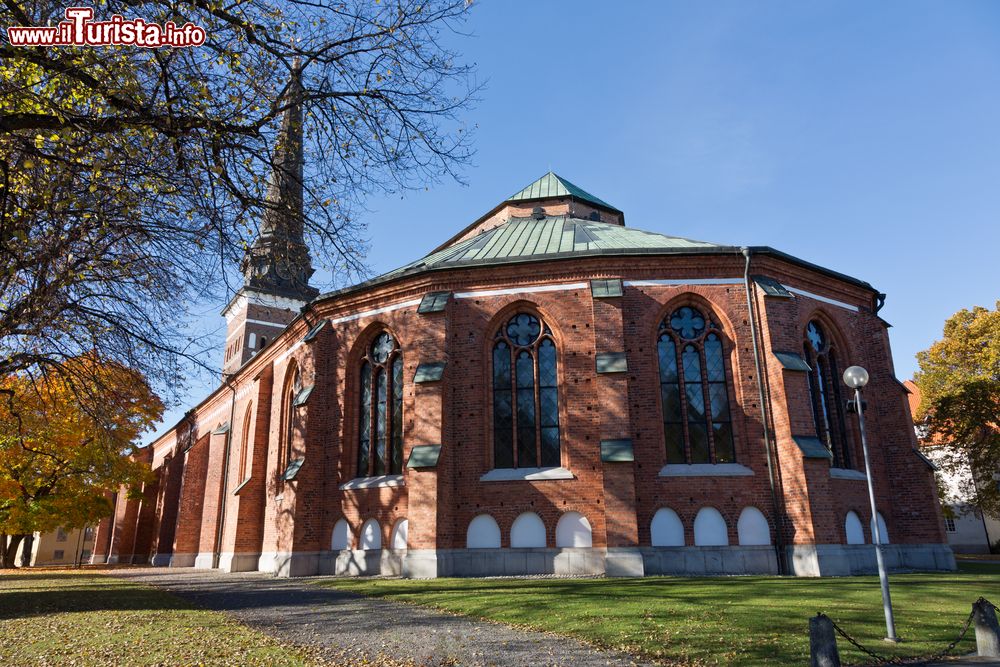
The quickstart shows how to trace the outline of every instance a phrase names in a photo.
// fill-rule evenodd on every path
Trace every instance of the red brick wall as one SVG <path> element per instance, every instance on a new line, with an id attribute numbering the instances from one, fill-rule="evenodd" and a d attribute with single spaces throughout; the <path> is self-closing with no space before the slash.
<path id="1" fill-rule="evenodd" d="M 241 385 L 237 394 L 243 398 L 237 400 L 233 427 L 227 489 L 224 496 L 227 506 L 221 552 L 256 553 L 261 552 L 264 527 L 264 497 L 267 473 L 267 447 L 271 400 L 270 374 Z M 246 450 L 245 475 L 240 474 L 241 459 L 245 440 Z M 233 494 L 240 487 L 238 495 Z"/>
<path id="2" fill-rule="evenodd" d="M 205 485 L 209 456 L 209 445 L 210 435 L 205 435 L 195 442 L 194 446 L 182 455 L 184 459 L 184 471 L 180 494 L 176 527 L 172 554 L 194 554 L 198 552 L 202 529 L 202 513 L 205 497 Z"/>
<path id="3" fill-rule="evenodd" d="M 869 514 L 864 482 L 831 478 L 826 460 L 804 459 L 792 435 L 815 435 L 804 373 L 784 370 L 770 351 L 801 352 L 805 325 L 813 318 L 821 319 L 840 350 L 840 365 L 863 364 L 873 377 L 866 394 L 878 499 L 893 543 L 944 542 L 931 473 L 911 451 L 915 443 L 903 392 L 894 378 L 885 326 L 871 310 L 871 291 L 772 257 L 754 257 L 752 272 L 859 308 L 857 312 L 801 295 L 786 299 L 756 295 L 777 460 L 776 483 L 781 506 L 777 518 L 773 509 L 741 256 L 735 253 L 708 257 L 593 258 L 425 275 L 314 305 L 308 318 L 342 318 L 418 299 L 428 291 L 469 292 L 556 283 L 585 283 L 570 290 L 452 298 L 445 313 L 417 314 L 415 304 L 328 325 L 312 343 L 299 343 L 309 326 L 300 318 L 275 344 L 249 361 L 236 379 L 237 387 L 260 384 L 237 401 L 230 478 L 233 489 L 245 411 L 253 401 L 252 480 L 238 497 L 226 492 L 227 520 L 223 551 L 313 551 L 329 549 L 332 526 L 343 517 L 350 523 L 355 545 L 362 522 L 377 518 L 385 545 L 396 520 L 410 518 L 410 548 L 462 548 L 470 519 L 485 512 L 496 518 L 506 547 L 512 521 L 525 510 L 537 513 L 546 524 L 549 546 L 554 546 L 556 521 L 565 511 L 579 511 L 591 521 L 594 546 L 649 545 L 651 516 L 661 507 L 672 507 L 684 522 L 687 544 L 694 544 L 693 520 L 700 507 L 715 506 L 728 522 L 730 544 L 738 544 L 737 519 L 744 506 L 758 507 L 787 543 L 843 543 L 845 513 L 856 510 L 868 528 Z M 658 477 L 665 462 L 656 351 L 658 324 L 683 304 L 695 306 L 722 326 L 737 461 L 755 472 L 749 477 Z M 576 479 L 532 482 L 480 482 L 492 465 L 490 371 L 493 333 L 520 309 L 536 313 L 551 327 L 559 351 L 561 459 Z M 358 361 L 374 336 L 385 328 L 401 343 L 404 361 L 404 462 L 415 444 L 443 444 L 440 461 L 434 470 L 404 469 L 405 486 L 341 491 L 340 485 L 355 477 L 358 412 Z M 177 522 L 175 551 L 207 550 L 213 541 L 219 489 L 221 473 L 221 456 L 205 437 L 187 454 Z M 306 458 L 296 481 L 281 482 L 286 412 L 283 399 L 292 363 L 300 370 L 302 386 L 316 384 L 307 404 L 294 410 L 293 456 Z M 629 286 L 621 298 L 593 300 L 588 280 L 607 276 L 631 280 L 730 279 L 730 283 Z M 631 438 L 636 462 L 603 464 L 600 460 L 600 439 Z M 627 354 L 628 373 L 604 375 L 595 373 L 595 354 L 622 351 Z M 416 386 L 412 381 L 419 363 L 447 360 L 444 380 Z M 860 439 L 851 425 L 855 467 L 861 468 Z"/>
<path id="4" fill-rule="evenodd" d="M 159 499 L 156 512 L 156 530 L 151 549 L 152 555 L 172 553 L 179 506 L 181 485 L 184 472 L 184 455 L 175 453 L 171 456 L 164 459 L 160 480 Z"/>
<path id="5" fill-rule="evenodd" d="M 117 494 L 106 494 L 106 497 L 111 504 L 112 508 L 112 512 L 110 516 L 106 517 L 99 522 L 95 534 L 92 555 L 92 562 L 97 563 L 101 563 L 105 562 L 110 551 L 113 529 L 114 531 L 114 517 L 116 513 L 117 498 Z"/>
<path id="6" fill-rule="evenodd" d="M 159 487 L 163 469 L 154 470 L 154 480 L 143 485 L 143 495 L 136 518 L 137 523 L 135 533 L 133 555 L 133 563 L 147 563 L 151 554 L 154 535 L 156 528 L 156 513 Z"/>

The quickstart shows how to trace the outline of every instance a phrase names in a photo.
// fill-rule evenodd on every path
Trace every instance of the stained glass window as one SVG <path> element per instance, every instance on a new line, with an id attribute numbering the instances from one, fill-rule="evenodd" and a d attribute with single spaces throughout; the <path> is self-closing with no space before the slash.
<path id="1" fill-rule="evenodd" d="M 835 350 L 828 340 L 822 327 L 818 322 L 812 321 L 807 325 L 803 347 L 806 360 L 812 370 L 809 374 L 808 387 L 812 415 L 817 437 L 827 446 L 833 457 L 833 468 L 852 468 L 852 458 L 850 454 L 849 433 L 844 415 L 843 404 L 839 383 L 840 373 Z"/>
<path id="2" fill-rule="evenodd" d="M 555 467 L 561 465 L 558 389 L 557 349 L 550 329 L 537 316 L 527 313 L 517 313 L 497 332 L 492 355 L 493 420 L 494 468 Z"/>
<path id="3" fill-rule="evenodd" d="M 725 358 L 720 328 L 695 308 L 686 306 L 677 309 L 661 323 L 658 341 L 658 359 L 662 413 L 667 463 L 726 463 L 736 461 L 725 366 Z"/>
<path id="4" fill-rule="evenodd" d="M 240 450 L 239 467 L 239 481 L 241 482 L 247 479 L 249 460 L 249 447 L 251 439 L 251 429 L 253 428 L 252 417 L 252 402 L 247 408 L 243 424 Z"/>
<path id="5" fill-rule="evenodd" d="M 302 388 L 299 370 L 294 364 L 288 373 L 282 404 L 284 415 L 284 440 L 281 459 L 279 468 L 283 471 L 292 458 L 293 441 L 296 413 L 294 402 L 295 397 Z"/>
<path id="6" fill-rule="evenodd" d="M 357 476 L 362 477 L 390 474 L 402 474 L 403 460 L 403 412 L 402 407 L 403 385 L 403 370 L 402 353 L 395 339 L 386 331 L 375 336 L 360 366 L 360 396 Z"/>

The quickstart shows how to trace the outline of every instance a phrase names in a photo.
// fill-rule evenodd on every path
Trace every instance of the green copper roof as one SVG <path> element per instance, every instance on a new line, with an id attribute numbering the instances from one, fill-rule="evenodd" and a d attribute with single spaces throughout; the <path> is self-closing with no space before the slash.
<path id="1" fill-rule="evenodd" d="M 561 216 L 540 219 L 528 218 L 512 218 L 509 222 L 438 251 L 382 277 L 387 278 L 395 275 L 434 268 L 471 265 L 487 265 L 515 261 L 525 261 L 577 254 L 637 254 L 720 248 L 714 244 L 663 235 L 615 225 Z"/>
<path id="2" fill-rule="evenodd" d="M 554 197 L 563 197 L 570 196 L 616 211 L 618 209 L 582 189 L 551 171 L 507 199 L 508 202 Z"/>

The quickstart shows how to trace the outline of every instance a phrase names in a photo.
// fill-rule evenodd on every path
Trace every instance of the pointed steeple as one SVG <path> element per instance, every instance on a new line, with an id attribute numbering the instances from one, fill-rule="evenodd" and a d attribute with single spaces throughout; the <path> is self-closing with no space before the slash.
<path id="1" fill-rule="evenodd" d="M 313 273 L 308 248 L 304 242 L 303 195 L 303 125 L 301 68 L 297 59 L 283 100 L 287 105 L 282 115 L 281 126 L 273 156 L 273 169 L 269 180 L 265 209 L 258 233 L 241 266 L 247 288 L 288 298 L 309 301 L 318 294 L 318 289 L 309 286 L 309 279 Z"/>

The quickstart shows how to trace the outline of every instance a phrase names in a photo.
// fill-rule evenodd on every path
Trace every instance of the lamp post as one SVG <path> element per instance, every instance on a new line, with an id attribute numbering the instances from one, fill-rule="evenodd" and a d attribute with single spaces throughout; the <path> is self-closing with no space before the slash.
<path id="1" fill-rule="evenodd" d="M 896 634 L 888 580 L 882 549 L 882 539 L 879 525 L 867 442 L 865 430 L 864 409 L 861 397 L 861 389 L 869 382 L 869 374 L 865 369 L 859 366 L 851 366 L 844 371 L 843 380 L 848 387 L 854 390 L 856 411 L 858 415 L 865 466 L 866 477 L 871 508 L 872 524 L 875 547 L 887 633 L 886 640 L 894 642 L 900 641 Z"/>

